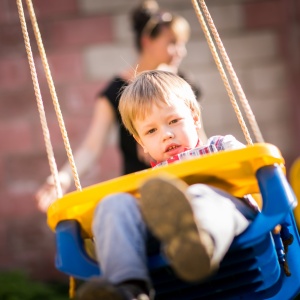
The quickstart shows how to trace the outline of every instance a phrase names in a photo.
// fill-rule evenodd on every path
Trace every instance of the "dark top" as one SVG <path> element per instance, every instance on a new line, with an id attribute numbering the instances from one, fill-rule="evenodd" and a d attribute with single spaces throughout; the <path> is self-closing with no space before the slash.
<path id="1" fill-rule="evenodd" d="M 128 83 L 119 77 L 114 77 L 110 82 L 105 89 L 98 94 L 98 97 L 106 97 L 112 105 L 117 117 L 117 119 L 119 126 L 119 138 L 120 136 L 119 145 L 123 157 L 123 174 L 127 174 L 139 171 L 151 167 L 144 163 L 139 160 L 137 154 L 137 143 L 134 139 L 126 129 L 122 123 L 121 116 L 118 109 L 119 102 L 122 90 Z M 192 87 L 198 99 L 200 93 L 199 89 L 198 89 L 193 86 Z M 180 74 L 183 79 L 185 77 Z"/>

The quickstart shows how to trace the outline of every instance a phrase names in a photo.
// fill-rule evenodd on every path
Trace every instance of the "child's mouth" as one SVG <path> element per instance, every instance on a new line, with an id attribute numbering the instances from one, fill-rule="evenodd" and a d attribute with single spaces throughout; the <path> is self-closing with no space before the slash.
<path id="1" fill-rule="evenodd" d="M 172 152 L 176 152 L 176 148 L 177 149 L 181 147 L 177 145 L 173 145 L 169 147 L 168 147 L 166 151 L 166 153 Z"/>

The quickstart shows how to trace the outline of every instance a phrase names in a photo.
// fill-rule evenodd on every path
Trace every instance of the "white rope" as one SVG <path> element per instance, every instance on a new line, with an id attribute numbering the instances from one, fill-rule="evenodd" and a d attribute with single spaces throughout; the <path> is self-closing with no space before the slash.
<path id="1" fill-rule="evenodd" d="M 23 35 L 24 39 L 25 47 L 28 59 L 30 70 L 34 88 L 40 119 L 48 159 L 51 173 L 53 177 L 57 196 L 57 198 L 62 198 L 62 191 L 59 179 L 57 166 L 55 160 L 48 127 L 44 108 L 41 94 L 36 70 L 32 53 L 30 43 L 27 27 L 25 19 L 24 11 L 22 3 L 22 0 L 17 0 L 17 4 L 20 21 Z"/>

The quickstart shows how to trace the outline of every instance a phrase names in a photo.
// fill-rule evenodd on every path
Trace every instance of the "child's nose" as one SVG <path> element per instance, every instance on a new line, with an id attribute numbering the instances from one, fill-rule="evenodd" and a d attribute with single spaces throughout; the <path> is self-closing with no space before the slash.
<path id="1" fill-rule="evenodd" d="M 174 135 L 172 131 L 168 130 L 167 129 L 164 133 L 164 140 L 166 140 L 174 138 Z"/>

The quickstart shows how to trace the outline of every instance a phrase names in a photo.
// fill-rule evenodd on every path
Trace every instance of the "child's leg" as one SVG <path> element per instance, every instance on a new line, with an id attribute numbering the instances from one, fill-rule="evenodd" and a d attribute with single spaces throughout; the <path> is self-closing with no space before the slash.
<path id="1" fill-rule="evenodd" d="M 146 251 L 145 247 L 147 235 L 145 224 L 141 217 L 141 213 L 136 200 L 132 195 L 122 193 L 112 195 L 102 200 L 95 211 L 94 220 L 92 228 L 95 239 L 96 251 L 97 257 L 99 261 L 103 275 L 108 281 L 114 284 L 118 284 L 130 279 L 141 280 L 149 283 L 149 279 L 146 261 Z"/>
<path id="2" fill-rule="evenodd" d="M 112 195 L 102 200 L 98 205 L 95 211 L 94 220 L 92 225 L 92 229 L 95 239 L 96 253 L 102 272 L 102 278 L 98 280 L 94 280 L 84 283 L 79 289 L 77 293 L 76 299 L 81 300 L 97 300 L 101 299 L 120 300 L 152 300 L 149 278 L 146 261 L 146 245 L 148 232 L 144 223 L 141 217 L 141 213 L 138 206 L 137 201 L 134 197 L 128 194 L 121 193 Z"/>
<path id="3" fill-rule="evenodd" d="M 200 280 L 208 276 L 216 269 L 229 247 L 234 237 L 243 231 L 248 226 L 249 222 L 244 214 L 254 217 L 254 212 L 239 200 L 224 192 L 205 185 L 199 184 L 189 187 L 181 181 L 177 181 L 160 178 L 156 178 L 148 181 L 141 187 L 141 206 L 143 214 L 147 224 L 152 231 L 164 244 L 166 249 L 166 253 L 174 269 L 182 279 L 193 281 Z"/>
<path id="4" fill-rule="evenodd" d="M 208 232 L 214 240 L 214 252 L 212 260 L 214 265 L 218 265 L 225 255 L 229 248 L 234 238 L 245 230 L 256 215 L 255 211 L 240 200 L 221 190 L 204 184 L 196 184 L 191 186 L 187 189 L 187 193 L 194 215 L 195 220 L 199 227 Z"/>

